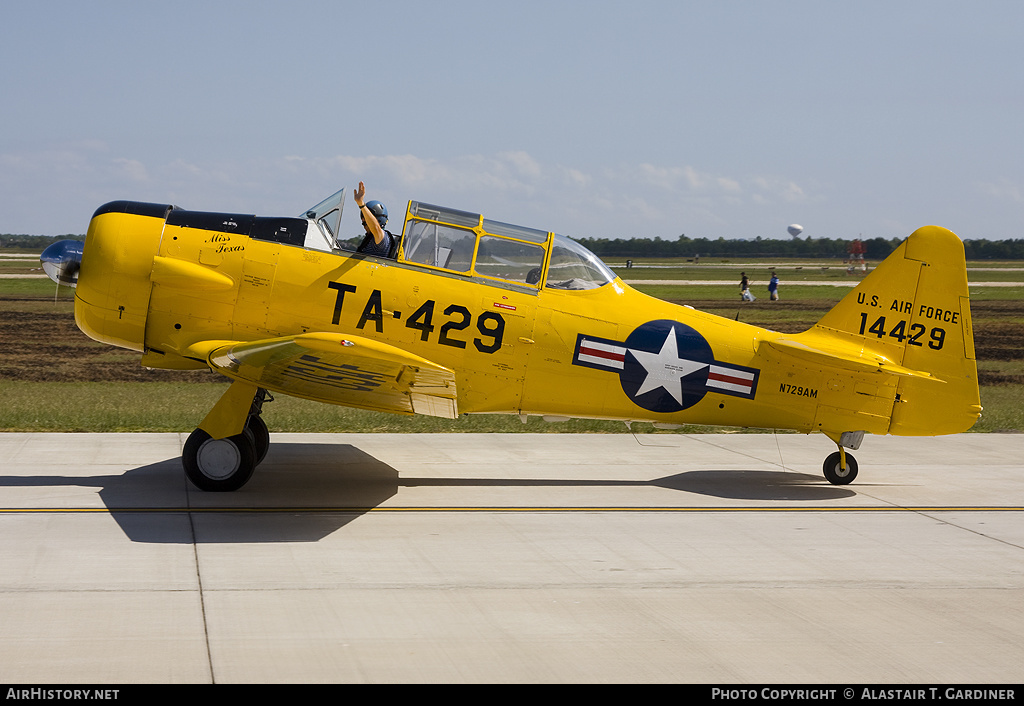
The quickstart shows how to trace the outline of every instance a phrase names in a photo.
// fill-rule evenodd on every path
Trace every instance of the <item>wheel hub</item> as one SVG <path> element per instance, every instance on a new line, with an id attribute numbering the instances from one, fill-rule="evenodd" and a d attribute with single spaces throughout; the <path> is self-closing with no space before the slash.
<path id="1" fill-rule="evenodd" d="M 225 439 L 209 439 L 200 446 L 197 455 L 197 464 L 201 472 L 206 476 L 214 480 L 221 480 L 230 477 L 239 467 L 241 460 L 241 455 L 236 445 Z"/>

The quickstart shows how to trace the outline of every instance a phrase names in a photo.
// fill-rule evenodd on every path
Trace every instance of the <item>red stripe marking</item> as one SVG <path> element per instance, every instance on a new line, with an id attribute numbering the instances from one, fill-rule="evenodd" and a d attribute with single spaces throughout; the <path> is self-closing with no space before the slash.
<path id="1" fill-rule="evenodd" d="M 719 382 L 723 382 L 733 384 L 744 386 L 749 388 L 752 384 L 751 379 L 736 377 L 720 373 L 709 373 L 709 378 Z"/>
<path id="2" fill-rule="evenodd" d="M 585 355 L 618 361 L 624 361 L 624 353 L 617 353 L 598 349 L 586 348 L 584 343 L 580 349 L 580 353 Z"/>

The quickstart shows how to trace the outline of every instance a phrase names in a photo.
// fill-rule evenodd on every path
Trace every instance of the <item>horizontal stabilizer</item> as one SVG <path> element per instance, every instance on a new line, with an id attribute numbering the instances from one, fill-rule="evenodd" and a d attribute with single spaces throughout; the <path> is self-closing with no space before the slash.
<path id="1" fill-rule="evenodd" d="M 784 338 L 780 338 L 765 342 L 774 350 L 787 354 L 811 364 L 835 367 L 853 372 L 879 372 L 904 377 L 911 377 L 943 382 L 928 372 L 913 370 L 897 364 L 883 356 L 863 349 L 857 351 L 824 346 L 812 346 L 802 342 Z"/>

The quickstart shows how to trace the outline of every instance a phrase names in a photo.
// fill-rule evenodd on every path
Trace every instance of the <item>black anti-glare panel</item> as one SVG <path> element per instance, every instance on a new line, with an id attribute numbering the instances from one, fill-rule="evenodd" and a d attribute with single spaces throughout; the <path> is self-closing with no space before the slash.
<path id="1" fill-rule="evenodd" d="M 169 212 L 178 208 L 172 205 L 122 200 L 107 203 L 97 209 L 93 215 L 94 218 L 100 215 L 108 213 L 124 213 L 132 215 L 137 215 L 160 218 L 165 218 Z"/>
<path id="2" fill-rule="evenodd" d="M 304 246 L 307 227 L 307 220 L 299 218 L 277 217 L 256 217 L 249 237 L 261 240 L 296 246 Z"/>

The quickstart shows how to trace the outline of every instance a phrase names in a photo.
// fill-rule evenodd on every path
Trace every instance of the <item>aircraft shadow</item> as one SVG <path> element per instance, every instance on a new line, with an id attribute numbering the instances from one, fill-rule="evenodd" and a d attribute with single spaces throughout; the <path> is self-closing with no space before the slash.
<path id="1" fill-rule="evenodd" d="M 192 487 L 184 477 L 179 458 L 169 459 L 116 474 L 91 476 L 0 476 L 0 487 L 95 487 L 107 510 L 132 542 L 172 544 L 302 542 L 315 542 L 327 536 L 396 495 L 401 487 L 635 487 L 650 486 L 726 499 L 819 502 L 854 496 L 850 488 L 829 485 L 819 476 L 793 472 L 737 470 L 708 470 L 690 471 L 652 480 L 461 478 L 400 478 L 398 470 L 349 444 L 313 444 L 275 443 L 247 486 L 233 493 L 204 493 Z"/>
<path id="2" fill-rule="evenodd" d="M 628 487 L 651 486 L 720 498 L 749 500 L 819 502 L 851 497 L 857 494 L 849 488 L 829 485 L 822 476 L 794 472 L 737 470 L 704 470 L 685 472 L 657 479 L 640 481 L 616 480 L 542 479 L 474 479 L 418 478 L 403 478 L 399 484 L 406 487 L 427 486 L 456 487 L 460 486 L 547 487 Z"/>
<path id="3" fill-rule="evenodd" d="M 131 541 L 147 543 L 231 543 L 316 542 L 398 493 L 399 471 L 348 444 L 323 445 L 275 443 L 247 486 L 233 493 L 205 493 L 192 487 L 185 477 L 178 457 L 132 469 L 120 474 L 85 476 L 40 475 L 34 476 L 0 476 L 0 487 L 94 487 L 107 510 Z"/>

